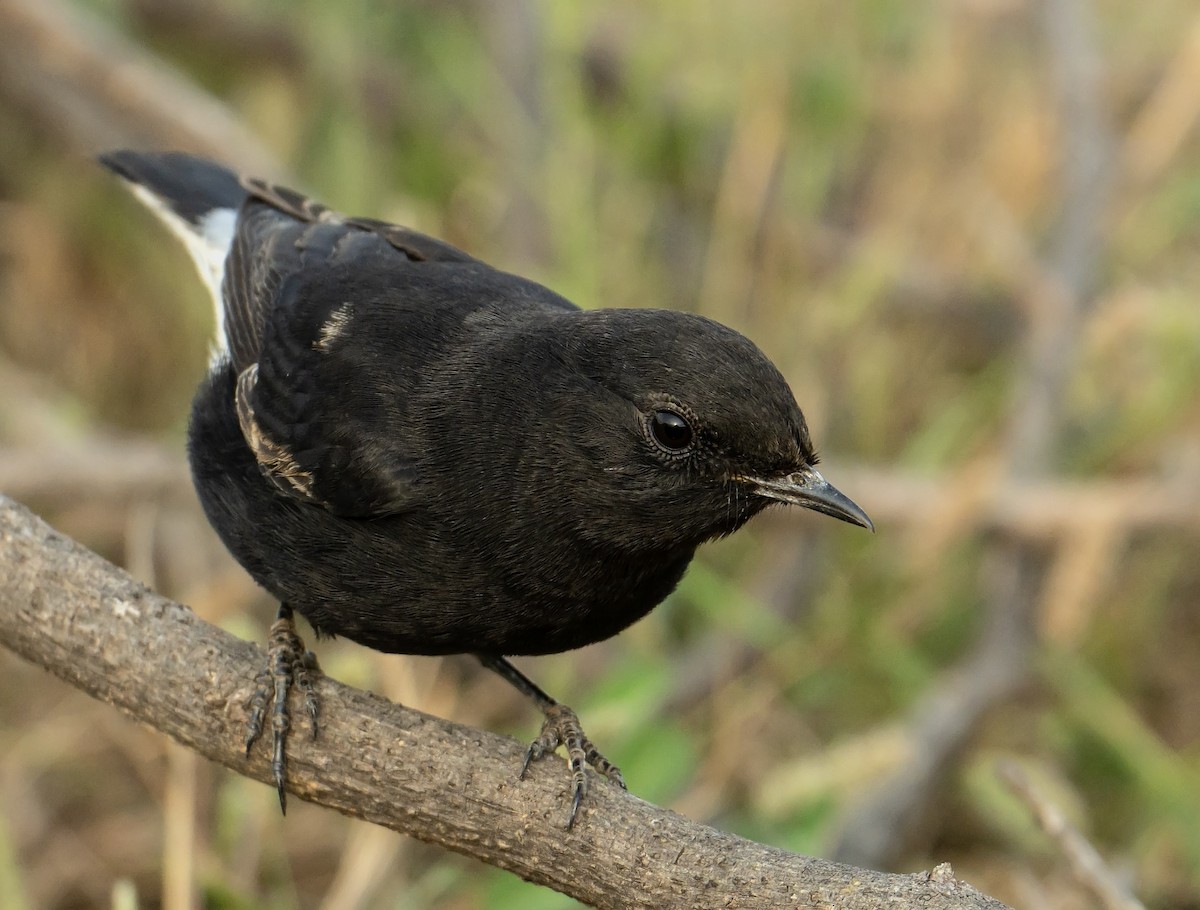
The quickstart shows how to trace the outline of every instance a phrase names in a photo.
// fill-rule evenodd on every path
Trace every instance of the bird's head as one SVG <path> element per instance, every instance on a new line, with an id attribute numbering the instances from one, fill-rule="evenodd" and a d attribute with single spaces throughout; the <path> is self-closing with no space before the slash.
<path id="1" fill-rule="evenodd" d="M 664 310 L 598 310 L 574 315 L 555 346 L 555 358 L 578 382 L 554 404 L 561 461 L 589 466 L 590 478 L 564 476 L 562 481 L 577 487 L 569 494 L 587 515 L 589 532 L 611 543 L 624 539 L 632 546 L 692 546 L 732 532 L 773 502 L 795 504 L 871 529 L 871 521 L 860 507 L 825 481 L 815 467 L 817 459 L 804 417 L 781 373 L 753 343 L 735 331 L 704 317 Z"/>

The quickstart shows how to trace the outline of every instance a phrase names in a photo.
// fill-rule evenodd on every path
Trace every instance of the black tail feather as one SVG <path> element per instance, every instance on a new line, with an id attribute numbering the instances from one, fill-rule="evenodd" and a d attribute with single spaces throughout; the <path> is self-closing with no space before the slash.
<path id="1" fill-rule="evenodd" d="M 128 150 L 118 150 L 100 154 L 97 160 L 121 177 L 150 191 L 175 213 L 193 226 L 215 209 L 238 209 L 248 194 L 232 171 L 211 161 L 182 152 L 151 153 Z"/>

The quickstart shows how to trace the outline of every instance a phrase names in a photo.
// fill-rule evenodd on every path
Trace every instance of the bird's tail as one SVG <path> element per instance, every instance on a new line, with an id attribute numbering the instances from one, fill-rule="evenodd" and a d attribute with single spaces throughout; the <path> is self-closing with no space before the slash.
<path id="1" fill-rule="evenodd" d="M 223 166 L 208 160 L 180 152 L 154 153 L 119 150 L 99 155 L 100 162 L 128 182 L 134 195 L 168 226 L 186 247 L 213 296 L 217 314 L 218 338 L 221 338 L 223 309 L 221 288 L 225 262 L 234 238 L 238 213 L 248 194 L 235 173 Z"/>

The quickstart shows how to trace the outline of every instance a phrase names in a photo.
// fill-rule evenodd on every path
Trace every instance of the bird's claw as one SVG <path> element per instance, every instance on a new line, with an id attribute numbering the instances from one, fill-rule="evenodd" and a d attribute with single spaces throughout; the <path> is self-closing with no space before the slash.
<path id="1" fill-rule="evenodd" d="M 266 667 L 255 678 L 255 690 L 248 705 L 249 713 L 244 753 L 249 757 L 252 747 L 262 733 L 268 702 L 272 705 L 271 718 L 272 740 L 272 771 L 282 813 L 286 815 L 286 742 L 291 723 L 288 696 L 293 686 L 303 693 L 313 740 L 318 734 L 319 702 L 314 689 L 314 678 L 319 669 L 315 655 L 306 649 L 296 630 L 290 611 L 281 611 L 270 631 Z"/>
<path id="2" fill-rule="evenodd" d="M 525 777 L 531 763 L 551 754 L 561 745 L 566 749 L 569 767 L 572 773 L 573 791 L 571 808 L 566 827 L 569 831 L 573 826 L 581 804 L 588 791 L 588 777 L 585 770 L 588 765 L 624 789 L 626 785 L 618 767 L 606 759 L 586 736 L 574 711 L 565 705 L 555 704 L 545 708 L 545 720 L 539 735 L 527 749 L 521 772 L 521 779 Z"/>

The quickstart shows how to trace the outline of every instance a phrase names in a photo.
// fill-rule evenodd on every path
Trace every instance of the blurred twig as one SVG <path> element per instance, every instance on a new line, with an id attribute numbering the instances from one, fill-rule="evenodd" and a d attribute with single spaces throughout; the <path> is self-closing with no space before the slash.
<path id="1" fill-rule="evenodd" d="M 264 10 L 256 17 L 243 7 L 217 2 L 200 2 L 196 0 L 126 0 L 123 6 L 132 20 L 156 37 L 162 36 L 179 40 L 186 38 L 191 48 L 201 47 L 215 58 L 235 59 L 254 66 L 275 65 L 295 73 L 301 72 L 306 64 L 304 47 L 297 34 L 295 19 L 272 16 Z"/>
<path id="2" fill-rule="evenodd" d="M 1194 89 L 1200 80 L 1200 15 L 1195 15 L 1175 54 L 1165 65 L 1161 79 L 1140 109 L 1128 132 L 1123 151 L 1128 181 L 1136 188 L 1143 187 L 1161 174 L 1182 149 L 1200 117 L 1200 94 Z"/>
<path id="3" fill-rule="evenodd" d="M 1060 172 L 1062 195 L 1060 218 L 1046 265 L 1025 282 L 1027 329 L 1022 384 L 1014 394 L 1004 455 L 1006 482 L 1025 486 L 1050 472 L 1061 440 L 1067 386 L 1076 363 L 1078 343 L 1095 288 L 1105 236 L 1105 216 L 1113 187 L 1114 142 L 1104 113 L 1100 62 L 1088 0 L 1042 0 L 1040 6 L 1049 70 L 1056 90 L 1064 141 Z M 913 760 L 877 789 L 848 819 L 834 856 L 842 860 L 881 868 L 896 862 L 909 848 L 944 791 L 945 771 L 970 741 L 986 713 L 1017 691 L 1027 678 L 1037 642 L 1037 612 L 1043 598 L 1048 553 L 1013 535 L 1001 534 L 985 559 L 987 606 L 984 631 L 974 653 L 915 708 L 912 716 Z"/>
<path id="4" fill-rule="evenodd" d="M 1022 768 L 1012 761 L 1005 761 L 998 766 L 997 773 L 1010 790 L 1029 808 L 1039 825 L 1053 840 L 1068 861 L 1075 877 L 1097 900 L 1104 910 L 1145 910 L 1144 905 L 1129 893 L 1117 880 L 1100 855 L 1081 833 L 1072 826 L 1064 814 L 1037 789 Z"/>
<path id="5" fill-rule="evenodd" d="M 0 449 L 0 490 L 16 498 L 51 503 L 69 504 L 83 498 L 119 500 L 173 491 L 185 491 L 191 488 L 182 451 L 159 444 L 142 441 L 96 438 L 49 448 L 43 446 Z"/>
<path id="6" fill-rule="evenodd" d="M 277 178 L 282 175 L 280 167 L 265 147 L 218 102 L 152 55 L 134 45 L 90 13 L 58 0 L 0 0 L 0 95 L 27 112 L 31 120 L 65 137 L 72 147 L 86 154 L 121 146 L 178 148 L 217 157 L 241 169 Z"/>
<path id="7" fill-rule="evenodd" d="M 778 186 L 787 143 L 788 99 L 784 74 L 762 67 L 747 81 L 732 130 L 732 137 L 717 189 L 709 229 L 708 248 L 695 311 L 708 315 L 724 314 L 724 318 L 746 319 L 757 292 L 756 281 L 760 276 L 764 229 L 774 205 L 778 203 Z"/>
<path id="8" fill-rule="evenodd" d="M 1115 521 L 1128 532 L 1157 530 L 1200 530 L 1200 479 L 1182 475 L 1178 477 L 1077 480 L 1042 478 L 1024 480 L 1001 476 L 971 491 L 970 508 L 955 517 L 960 533 L 995 531 L 1044 543 L 1074 536 L 1099 521 Z M 932 513 L 943 512 L 965 495 L 948 475 L 940 477 L 893 469 L 866 468 L 838 465 L 837 482 L 869 505 L 877 525 L 923 523 Z"/>
<path id="9" fill-rule="evenodd" d="M 1143 476 L 1117 480 L 1079 480 L 1044 479 L 1026 482 L 1000 477 L 972 491 L 969 507 L 954 517 L 961 533 L 994 532 L 1045 544 L 1077 537 L 1096 525 L 1116 526 L 1122 534 L 1161 531 L 1200 532 L 1200 481 L 1190 476 L 1166 477 Z M 119 500 L 175 491 L 190 495 L 191 485 L 181 447 L 142 439 L 90 436 L 53 446 L 18 446 L 0 450 L 0 490 L 16 499 L 68 504 L 85 495 L 91 499 Z M 837 468 L 837 483 L 871 505 L 872 515 L 879 527 L 920 525 L 933 514 L 944 514 L 965 495 L 950 478 L 889 468 L 872 468 L 842 464 Z M 796 574 L 785 566 L 761 584 L 757 599 L 774 601 L 784 595 L 773 587 L 781 587 Z M 759 520 L 790 524 L 809 520 L 801 513 L 778 513 Z M 791 540 L 780 551 L 797 550 Z"/>
<path id="10" fill-rule="evenodd" d="M 317 685 L 323 705 L 322 737 L 315 742 L 296 736 L 289 753 L 289 788 L 296 796 L 478 858 L 598 907 L 677 908 L 725 905 L 734 899 L 742 909 L 810 903 L 833 907 L 1003 907 L 940 868 L 936 874 L 888 875 L 794 855 L 707 828 L 601 782 L 594 783 L 582 823 L 572 833 L 562 829 L 568 778 L 560 765 L 539 763 L 525 782 L 516 779 L 524 748 L 514 741 L 414 712 L 323 677 Z M 49 528 L 20 505 L 0 496 L 0 560 L 7 582 L 0 589 L 0 641 L 9 649 L 235 771 L 265 782 L 271 775 L 265 749 L 245 757 L 241 736 L 248 693 L 264 655 L 259 649 L 199 620 L 190 609 L 157 596 L 115 567 Z"/>
<path id="11" fill-rule="evenodd" d="M 543 266 L 549 257 L 549 232 L 545 208 L 542 176 L 547 165 L 546 151 L 551 142 L 548 130 L 550 118 L 545 108 L 544 81 L 545 12 L 539 5 L 525 0 L 510 0 L 503 4 L 476 1 L 473 12 L 482 20 L 481 36 L 497 76 L 506 88 L 512 108 L 519 116 L 499 119 L 489 131 L 494 140 L 494 152 L 503 171 L 508 198 L 501 228 L 506 253 L 518 263 Z"/>

